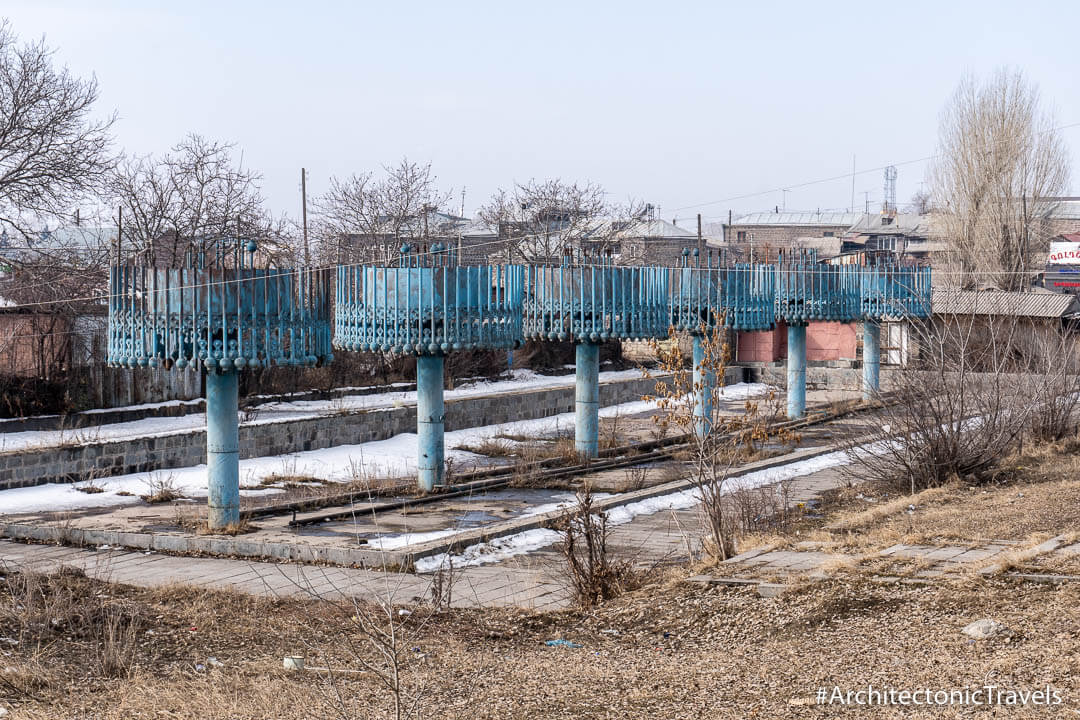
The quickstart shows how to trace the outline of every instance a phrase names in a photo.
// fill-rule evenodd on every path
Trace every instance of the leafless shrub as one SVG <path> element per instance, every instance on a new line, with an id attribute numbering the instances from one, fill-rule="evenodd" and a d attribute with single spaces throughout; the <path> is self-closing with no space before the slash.
<path id="1" fill-rule="evenodd" d="M 441 576 L 441 588 L 429 590 L 433 603 L 406 607 L 402 596 L 406 574 L 385 572 L 372 587 L 372 595 L 364 599 L 343 593 L 327 575 L 311 580 L 302 572 L 296 586 L 328 610 L 312 617 L 310 629 L 300 635 L 310 655 L 319 660 L 322 667 L 314 666 L 308 670 L 317 674 L 318 689 L 332 716 L 345 720 L 356 720 L 372 717 L 373 707 L 358 702 L 348 686 L 358 676 L 364 677 L 365 683 L 373 680 L 387 694 L 389 716 L 399 720 L 424 717 L 426 689 L 422 678 L 410 672 L 414 665 L 425 662 L 425 653 L 418 652 L 417 643 L 431 619 L 452 600 L 452 574 Z"/>
<path id="2" fill-rule="evenodd" d="M 80 492 L 88 494 L 97 494 L 105 492 L 105 487 L 98 481 L 94 479 L 90 479 L 73 485 L 74 489 Z"/>
<path id="3" fill-rule="evenodd" d="M 803 515 L 801 508 L 793 506 L 790 502 L 789 484 L 781 483 L 753 488 L 739 488 L 730 494 L 732 508 L 730 512 L 734 526 L 731 534 L 738 536 L 754 533 L 785 531 L 790 529 L 793 523 Z"/>
<path id="4" fill-rule="evenodd" d="M 577 602 L 583 609 L 591 608 L 620 594 L 633 585 L 635 575 L 632 564 L 629 560 L 617 560 L 612 557 L 608 545 L 611 529 L 608 524 L 608 513 L 594 509 L 594 499 L 590 488 L 587 484 L 577 495 L 575 504 L 565 513 L 559 524 L 562 537 L 560 548 L 565 563 L 569 581 Z"/>
<path id="5" fill-rule="evenodd" d="M 514 443 L 502 438 L 495 437 L 484 439 L 476 445 L 464 445 L 457 448 L 458 449 L 490 457 L 509 457 L 515 454 L 516 450 Z"/>
<path id="6" fill-rule="evenodd" d="M 1025 379 L 1026 394 L 1038 408 L 1030 416 L 1027 432 L 1032 439 L 1042 442 L 1052 442 L 1065 439 L 1076 434 L 1078 425 L 1077 413 L 1080 405 L 1080 351 L 1075 334 L 1063 328 L 1054 328 L 1035 333 L 1032 339 L 1034 360 L 1032 371 Z"/>
<path id="7" fill-rule="evenodd" d="M 848 447 L 850 461 L 844 468 L 856 481 L 869 480 L 907 493 L 940 486 L 956 477 L 973 483 L 1015 449 L 1023 431 L 1036 410 L 1018 371 L 1026 368 L 1029 338 L 1021 322 L 1001 316 L 986 320 L 979 316 L 938 314 L 931 321 L 915 324 L 912 331 L 918 345 L 919 361 L 899 370 L 892 381 L 890 402 L 882 408 L 880 426 L 885 437 L 869 449 Z"/>
<path id="8" fill-rule="evenodd" d="M 155 473 L 143 481 L 148 491 L 139 497 L 146 502 L 153 504 L 171 502 L 184 496 L 176 485 L 175 476 L 170 474 Z"/>
<path id="9" fill-rule="evenodd" d="M 620 415 L 617 411 L 611 418 L 608 418 L 603 427 L 604 432 L 601 441 L 601 449 L 613 449 L 619 446 L 619 433 L 618 435 Z"/>
<path id="10" fill-rule="evenodd" d="M 523 488 L 536 486 L 538 479 L 538 463 L 549 455 L 549 451 L 540 443 L 523 443 L 518 446 L 513 467 L 513 474 L 509 483 L 510 487 Z"/>
<path id="11" fill-rule="evenodd" d="M 739 517 L 729 496 L 736 488 L 730 477 L 732 469 L 738 464 L 753 459 L 768 442 L 794 446 L 801 440 L 798 434 L 772 425 L 780 409 L 774 391 L 764 398 L 747 399 L 740 415 L 726 415 L 720 412 L 723 387 L 718 383 L 708 387 L 693 378 L 684 348 L 690 346 L 673 333 L 668 342 L 655 342 L 654 347 L 662 369 L 670 373 L 670 377 L 656 382 L 656 398 L 662 412 L 653 419 L 657 424 L 677 430 L 690 438 L 686 455 L 700 503 L 699 507 L 704 537 L 701 545 L 715 560 L 724 560 L 735 554 L 740 527 Z M 724 379 L 730 352 L 723 330 L 701 328 L 702 375 Z M 702 394 L 707 394 L 706 410 L 698 407 Z M 701 417 L 708 419 L 701 425 Z"/>
<path id="12" fill-rule="evenodd" d="M 429 592 L 429 598 L 433 607 L 438 611 L 447 610 L 451 607 L 453 600 L 453 591 L 456 578 L 452 555 L 448 554 L 445 562 L 434 572 Z"/>
<path id="13" fill-rule="evenodd" d="M 563 435 L 556 440 L 550 456 L 561 459 L 564 464 L 569 465 L 574 465 L 582 463 L 585 459 L 576 447 L 576 442 L 574 437 L 569 435 Z"/>
<path id="14" fill-rule="evenodd" d="M 645 487 L 649 468 L 646 466 L 634 466 L 624 469 L 624 480 L 620 487 L 620 492 L 630 492 L 640 490 Z"/>

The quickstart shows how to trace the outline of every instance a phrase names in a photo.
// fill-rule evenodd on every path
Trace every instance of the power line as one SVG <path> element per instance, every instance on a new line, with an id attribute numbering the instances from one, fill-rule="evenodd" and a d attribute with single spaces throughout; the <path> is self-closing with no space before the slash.
<path id="1" fill-rule="evenodd" d="M 674 208 L 675 212 L 756 197 L 792 189 L 806 187 L 851 178 L 860 175 L 883 171 L 890 166 L 905 166 L 924 162 L 942 157 L 942 154 L 933 154 L 924 157 L 902 161 L 894 162 L 866 169 L 793 184 L 788 184 L 757 192 L 731 196 L 726 198 Z M 1080 122 L 1075 122 L 1048 129 L 1038 134 L 1044 134 L 1069 129 L 1080 126 Z M 1003 138 L 994 144 L 1006 142 L 1011 139 Z"/>

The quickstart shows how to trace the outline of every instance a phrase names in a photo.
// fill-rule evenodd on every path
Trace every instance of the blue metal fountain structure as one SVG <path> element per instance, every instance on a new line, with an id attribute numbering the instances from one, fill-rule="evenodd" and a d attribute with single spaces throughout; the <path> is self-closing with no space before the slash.
<path id="1" fill-rule="evenodd" d="M 205 248 L 188 250 L 181 267 L 158 267 L 150 263 L 140 265 L 138 257 L 111 265 L 107 360 L 110 366 L 134 369 L 147 367 L 206 374 L 208 526 L 217 530 L 239 522 L 238 375 L 246 369 L 275 366 L 312 367 L 332 362 L 330 327 L 330 271 L 321 269 L 256 267 L 256 242 L 224 237 Z"/>
<path id="2" fill-rule="evenodd" d="M 528 267 L 523 329 L 525 338 L 540 341 L 572 341 L 575 345 L 575 450 L 584 457 L 597 457 L 599 448 L 599 345 L 610 340 L 660 339 L 667 337 L 670 325 L 669 294 L 670 269 L 657 266 L 616 266 L 609 252 L 593 254 L 565 252 L 561 264 L 535 264 Z"/>
<path id="3" fill-rule="evenodd" d="M 806 329 L 809 322 L 851 322 L 860 319 L 861 267 L 857 265 L 832 265 L 818 263 L 815 251 L 796 250 L 781 254 L 776 264 L 777 283 L 776 302 L 776 317 L 787 324 L 787 416 L 792 419 L 805 415 L 806 399 Z"/>
<path id="4" fill-rule="evenodd" d="M 338 349 L 363 352 L 377 351 L 417 355 L 418 487 L 427 492 L 444 483 L 445 470 L 444 425 L 444 357 L 451 352 L 481 349 L 513 349 L 521 345 L 524 268 L 518 265 L 458 265 L 455 250 L 438 242 L 430 246 L 403 244 L 397 265 L 340 265 L 337 270 L 334 346 Z"/>
<path id="5" fill-rule="evenodd" d="M 714 255 L 712 249 L 703 254 L 698 248 L 683 250 L 681 265 L 671 276 L 671 324 L 676 330 L 688 333 L 693 341 L 693 372 L 695 432 L 704 438 L 711 426 L 713 393 L 716 382 L 713 359 L 705 357 L 708 340 L 718 330 L 754 331 L 769 330 L 775 326 L 775 267 L 769 264 L 728 263 L 723 252 Z"/>
<path id="6" fill-rule="evenodd" d="M 788 325 L 788 417 L 793 419 L 805 415 L 806 327 L 809 322 L 864 322 L 864 397 L 869 398 L 879 390 L 880 362 L 880 321 L 885 318 L 926 317 L 930 314 L 931 275 L 929 267 L 903 267 L 892 254 L 870 258 L 870 265 L 818 263 L 815 251 L 794 251 L 781 255 L 777 263 L 777 317 Z"/>
<path id="7" fill-rule="evenodd" d="M 931 267 L 904 266 L 898 263 L 895 254 L 874 258 L 873 264 L 861 268 L 860 287 L 860 314 L 863 332 L 863 398 L 870 401 L 880 390 L 880 323 L 887 319 L 925 318 L 931 315 Z"/>

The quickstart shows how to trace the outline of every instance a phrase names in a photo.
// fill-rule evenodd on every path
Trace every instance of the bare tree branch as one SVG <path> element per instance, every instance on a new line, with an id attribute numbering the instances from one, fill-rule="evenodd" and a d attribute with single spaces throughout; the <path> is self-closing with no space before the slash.
<path id="1" fill-rule="evenodd" d="M 72 76 L 67 69 L 53 67 L 53 51 L 42 41 L 20 45 L 7 20 L 0 20 L 0 223 L 27 235 L 31 224 L 45 216 L 67 216 L 77 202 L 99 189 L 113 163 L 109 130 L 115 118 L 94 119 L 91 112 L 99 94 L 96 78 L 85 80 Z"/>

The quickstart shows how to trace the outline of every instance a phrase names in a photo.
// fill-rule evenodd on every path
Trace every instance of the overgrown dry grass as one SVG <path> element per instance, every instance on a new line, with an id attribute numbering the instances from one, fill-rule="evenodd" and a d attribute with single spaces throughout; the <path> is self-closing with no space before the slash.
<path id="1" fill-rule="evenodd" d="M 517 452 L 517 448 L 514 442 L 504 438 L 496 437 L 491 438 L 486 438 L 474 445 L 466 445 L 458 446 L 457 449 L 495 458 L 502 458 L 515 456 Z"/>
<path id="2" fill-rule="evenodd" d="M 997 482 L 977 486 L 955 481 L 943 487 L 923 491 L 914 495 L 888 495 L 863 486 L 847 489 L 832 499 L 837 507 L 821 533 L 813 538 L 837 540 L 854 547 L 886 547 L 893 544 L 979 543 L 997 539 L 1036 542 L 1080 526 L 1080 453 L 1073 443 L 1029 448 L 1025 454 L 1010 457 L 999 474 Z"/>
<path id="3" fill-rule="evenodd" d="M 1080 589 L 1077 585 L 1020 584 L 978 577 L 932 587 L 878 584 L 842 569 L 834 580 L 804 585 L 775 599 L 761 599 L 747 589 L 692 587 L 670 580 L 649 585 L 591 610 L 542 614 L 513 609 L 453 610 L 435 615 L 411 638 L 405 680 L 425 689 L 425 718 L 716 718 L 833 716 L 807 707 L 819 686 L 857 688 L 871 683 L 910 687 L 980 687 L 989 677 L 1002 686 L 1031 689 L 1051 684 L 1067 701 L 1061 708 L 1009 708 L 1009 717 L 1067 717 L 1078 709 L 1080 678 L 1073 670 L 1080 644 L 1074 625 Z M 71 626 L 46 633 L 47 656 L 31 641 L 4 651 L 5 674 L 19 689 L 0 684 L 0 703 L 18 718 L 94 717 L 101 720 L 229 717 L 237 720 L 388 717 L 389 702 L 377 679 L 366 673 L 286 672 L 280 658 L 300 652 L 336 670 L 355 669 L 337 649 L 340 628 L 321 604 L 298 600 L 269 600 L 191 588 L 139 590 L 66 577 L 48 580 L 50 590 L 83 604 L 104 593 L 107 602 L 128 607 L 141 619 L 129 673 L 110 678 L 96 660 L 91 634 L 73 635 Z M 919 708 L 880 707 L 843 707 L 845 718 L 968 717 L 970 707 Z M 959 632 L 970 621 L 991 616 L 1012 630 L 1010 638 L 973 642 Z M 0 637 L 13 634 L 9 594 L 0 586 Z M 583 645 L 580 649 L 545 647 L 545 640 L 563 638 Z M 222 667 L 206 665 L 212 655 Z"/>

